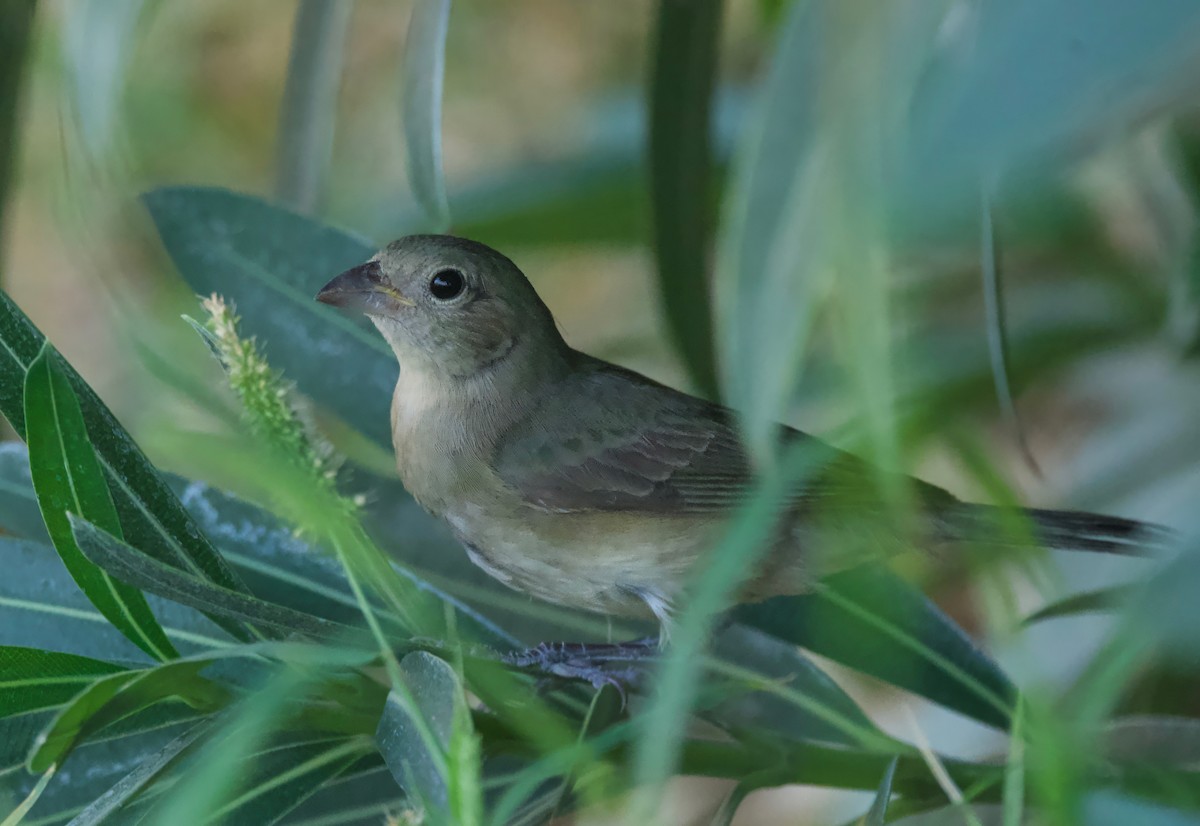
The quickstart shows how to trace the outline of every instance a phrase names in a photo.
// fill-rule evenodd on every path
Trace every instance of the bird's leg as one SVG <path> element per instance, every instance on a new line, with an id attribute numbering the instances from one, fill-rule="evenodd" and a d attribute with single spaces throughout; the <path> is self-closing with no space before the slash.
<path id="1" fill-rule="evenodd" d="M 659 652 L 659 640 L 654 636 L 631 641 L 615 643 L 591 643 L 549 642 L 524 650 L 511 652 L 501 657 L 504 663 L 523 669 L 561 678 L 586 681 L 598 689 L 608 684 L 617 689 L 624 701 L 627 686 L 633 683 L 644 671 L 638 663 L 654 658 Z"/>

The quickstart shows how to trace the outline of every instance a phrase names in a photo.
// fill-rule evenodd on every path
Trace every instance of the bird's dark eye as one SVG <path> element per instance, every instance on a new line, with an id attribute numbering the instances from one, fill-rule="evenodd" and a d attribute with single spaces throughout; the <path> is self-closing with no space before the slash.
<path id="1" fill-rule="evenodd" d="M 430 291 L 434 298 L 443 301 L 448 301 L 460 295 L 463 291 L 465 284 L 463 274 L 456 269 L 445 269 L 435 273 L 430 282 Z"/>

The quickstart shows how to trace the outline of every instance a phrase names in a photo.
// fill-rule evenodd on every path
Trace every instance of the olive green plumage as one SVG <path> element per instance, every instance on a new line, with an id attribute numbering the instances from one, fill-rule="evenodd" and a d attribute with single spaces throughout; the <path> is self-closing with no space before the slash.
<path id="1" fill-rule="evenodd" d="M 323 302 L 366 313 L 394 350 L 402 366 L 392 405 L 392 429 L 398 469 L 405 485 L 422 506 L 448 523 L 475 563 L 514 588 L 554 602 L 607 613 L 669 620 L 672 604 L 752 480 L 752 467 L 729 411 L 568 347 L 550 313 L 514 262 L 482 244 L 447 236 L 421 235 L 398 239 L 368 262 L 332 280 L 317 297 Z M 806 440 L 821 459 L 821 471 L 793 490 L 766 558 L 740 594 L 745 601 L 801 592 L 829 571 L 917 546 L 930 549 L 979 532 L 991 509 L 964 504 L 937 488 L 909 478 L 906 489 L 914 516 L 900 528 L 878 492 L 878 474 L 862 461 L 795 430 L 781 428 L 783 440 Z M 1034 529 L 1053 544 L 1109 550 L 1134 540 L 1142 526 L 1121 519 L 1031 510 Z"/>

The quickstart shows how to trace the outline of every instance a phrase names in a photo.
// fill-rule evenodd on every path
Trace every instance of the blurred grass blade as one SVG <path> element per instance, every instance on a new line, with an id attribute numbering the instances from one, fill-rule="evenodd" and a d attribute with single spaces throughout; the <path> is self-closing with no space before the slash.
<path id="1" fill-rule="evenodd" d="M 244 768 L 249 776 L 238 788 L 238 794 L 214 814 L 214 820 L 224 823 L 268 826 L 278 822 L 303 803 L 326 783 L 340 776 L 374 750 L 371 740 L 364 735 L 356 738 L 297 744 L 243 757 Z M 342 802 L 346 809 L 352 801 L 348 799 Z"/>
<path id="2" fill-rule="evenodd" d="M 715 684 L 714 677 L 729 675 L 737 682 L 739 691 L 713 708 L 704 710 L 703 717 L 721 726 L 739 730 L 760 730 L 771 737 L 859 745 L 864 737 L 883 736 L 854 700 L 833 680 L 793 645 L 760 631 L 735 624 L 720 633 L 714 641 L 712 655 L 718 663 L 708 681 Z"/>
<path id="3" fill-rule="evenodd" d="M 1161 767 L 1176 766 L 1193 772 L 1200 771 L 1200 719 L 1188 716 L 1154 715 L 1133 715 L 1112 720 L 1105 724 L 1104 753 L 1106 758 L 1116 763 L 1151 764 Z"/>
<path id="4" fill-rule="evenodd" d="M 343 47 L 354 0 L 299 0 L 294 24 L 291 49 L 277 136 L 276 197 L 304 214 L 316 212 L 323 194 L 325 178 L 329 167 L 336 117 L 336 102 L 341 74 Z"/>
<path id="5" fill-rule="evenodd" d="M 377 745 L 397 783 L 422 805 L 434 823 L 450 823 L 450 806 L 447 752 L 459 713 L 456 707 L 464 702 L 458 678 L 451 666 L 441 659 L 424 652 L 416 652 L 406 656 L 399 664 L 404 685 L 392 687 L 376 735 Z"/>
<path id="6" fill-rule="evenodd" d="M 710 822 L 710 826 L 731 826 L 738 810 L 749 794 L 756 790 L 754 785 L 743 781 L 735 785 L 721 803 Z"/>
<path id="7" fill-rule="evenodd" d="M 7 0 L 0 8 L 0 262 L 4 261 L 5 216 L 12 192 L 13 174 L 19 157 L 20 131 L 25 122 L 21 116 L 23 79 L 25 74 L 34 25 L 37 0 Z"/>
<path id="8" fill-rule="evenodd" d="M 89 438 L 80 405 L 54 351 L 45 343 L 38 357 L 28 367 L 24 391 L 24 410 L 32 480 L 47 529 L 71 576 L 100 612 L 133 642 L 157 660 L 167 660 L 179 656 L 146 603 L 145 597 L 136 589 L 115 581 L 82 555 L 71 532 L 70 515 L 77 515 L 100 524 L 108 531 L 120 535 L 120 524 L 104 475 Z"/>
<path id="9" fill-rule="evenodd" d="M 892 793 L 892 788 L 898 760 L 894 758 L 889 764 L 881 780 L 874 799 L 870 808 L 864 817 L 863 826 L 885 826 L 888 807 Z"/>
<path id="10" fill-rule="evenodd" d="M 56 362 L 74 388 L 87 428 L 88 436 L 104 469 L 125 538 L 156 559 L 195 573 L 226 588 L 243 591 L 242 585 L 194 522 L 134 441 L 81 377 L 62 359 Z M 4 292 L 0 292 L 0 412 L 7 418 L 21 438 L 25 438 L 23 391 L 27 368 L 39 354 L 45 338 Z M 237 623 L 224 623 L 223 628 L 242 640 L 250 636 L 248 629 Z"/>
<path id="11" fill-rule="evenodd" d="M 1045 620 L 1091 613 L 1105 613 L 1114 611 L 1128 603 L 1131 597 L 1136 590 L 1136 586 L 1126 585 L 1118 585 L 1070 595 L 1047 605 L 1034 612 L 1024 619 L 1023 625 L 1031 625 Z"/>
<path id="12" fill-rule="evenodd" d="M 399 368 L 389 346 L 364 320 L 354 319 L 316 302 L 312 297 L 328 280 L 374 255 L 375 247 L 367 241 L 254 198 L 215 188 L 174 187 L 154 190 L 142 196 L 168 253 L 190 288 L 199 295 L 220 294 L 237 306 L 244 332 L 256 337 L 269 363 L 297 384 L 298 389 L 391 451 L 389 405 Z"/>
<path id="13" fill-rule="evenodd" d="M 126 670 L 119 666 L 79 655 L 16 646 L 0 646 L 0 718 L 55 706 L 68 701 L 97 678 Z"/>
<path id="14" fill-rule="evenodd" d="M 39 736 L 27 762 L 30 771 L 39 772 L 62 762 L 70 751 L 83 739 L 117 721 L 165 700 L 177 699 L 200 711 L 211 712 L 223 706 L 229 700 L 226 690 L 198 674 L 212 663 L 210 658 L 178 660 L 143 670 L 122 672 L 97 679 L 60 711 Z"/>
<path id="15" fill-rule="evenodd" d="M 119 580 L 157 595 L 205 612 L 263 626 L 283 636 L 295 633 L 321 638 L 347 630 L 345 626 L 217 586 L 152 559 L 88 522 L 72 516 L 70 526 L 82 552 L 97 565 Z"/>
<path id="16" fill-rule="evenodd" d="M 64 823 L 79 813 L 84 805 L 101 797 L 129 771 L 130 767 L 148 759 L 172 740 L 196 725 L 198 713 L 179 701 L 158 704 L 121 720 L 94 734 L 71 753 L 71 771 L 60 773 L 46 790 L 33 813 L 38 822 Z M 53 719 L 53 711 L 41 711 L 0 720 L 0 798 L 18 798 L 28 792 L 31 782 L 24 764 L 39 734 Z"/>
<path id="17" fill-rule="evenodd" d="M 207 729 L 204 724 L 193 727 L 169 743 L 156 753 L 139 762 L 137 766 L 102 795 L 96 798 L 81 812 L 69 821 L 68 826 L 97 826 L 101 824 L 115 822 L 123 806 L 138 795 L 150 784 L 154 783 L 162 773 L 170 767 Z"/>
<path id="18" fill-rule="evenodd" d="M 936 781 L 931 777 L 922 757 L 916 754 L 899 755 L 813 743 L 789 743 L 783 750 L 695 738 L 686 743 L 681 764 L 682 773 L 712 777 L 750 778 L 761 787 L 769 785 L 799 784 L 875 792 L 893 760 L 897 763 L 893 782 L 894 807 L 904 798 L 926 799 L 931 797 L 944 798 Z M 940 757 L 948 776 L 960 787 L 974 789 L 981 800 L 998 800 L 1003 766 Z"/>
<path id="19" fill-rule="evenodd" d="M 22 823 L 30 811 L 38 802 L 55 773 L 56 767 L 52 766 L 44 772 L 38 782 L 21 803 L 1 822 L 0 826 L 17 826 Z"/>
<path id="20" fill-rule="evenodd" d="M 920 592 L 890 572 L 866 567 L 827 577 L 822 592 L 800 597 L 784 597 L 738 607 L 733 614 L 738 621 L 919 695 L 986 724 L 1000 728 L 1007 728 L 1016 689 L 998 666 Z"/>
<path id="21" fill-rule="evenodd" d="M 146 0 L 73 0 L 63 17 L 63 55 L 66 65 L 67 89 L 77 129 L 76 135 L 89 155 L 97 157 L 107 154 L 114 143 L 127 68 L 135 49 L 134 38 L 147 5 Z"/>
<path id="22" fill-rule="evenodd" d="M 776 527 L 776 517 L 788 491 L 811 475 L 818 457 L 806 442 L 791 446 L 780 463 L 764 476 L 751 498 L 731 517 L 718 544 L 713 548 L 706 565 L 697 571 L 672 625 L 671 644 L 656 671 L 656 690 L 644 712 L 645 732 L 636 745 L 632 759 L 634 775 L 642 786 L 632 799 L 631 822 L 649 822 L 659 808 L 663 786 L 676 770 L 689 716 L 699 691 L 704 652 L 717 613 L 728 608 L 745 578 L 750 576 Z"/>
<path id="23" fill-rule="evenodd" d="M 818 79 L 834 45 L 822 26 L 827 2 L 792 3 L 776 39 L 769 72 L 760 89 L 737 155 L 724 207 L 716 259 L 717 329 L 720 345 L 721 382 L 726 400 L 742 414 L 749 449 L 763 460 L 773 447 L 773 425 L 792 391 L 800 351 L 808 334 L 810 322 L 828 286 L 823 280 L 826 253 L 816 215 L 806 206 L 822 200 L 825 150 L 815 145 Z"/>
<path id="24" fill-rule="evenodd" d="M 1012 395 L 1009 379 L 1009 356 L 1008 333 L 1001 277 L 1001 254 L 996 239 L 991 190 L 986 186 L 981 191 L 981 267 L 984 303 L 987 320 L 987 339 L 994 386 L 1001 413 L 1008 422 L 1019 447 L 1030 468 L 1040 475 L 1040 470 L 1029 446 Z"/>
<path id="25" fill-rule="evenodd" d="M 712 97 L 718 70 L 718 51 L 723 0 L 659 0 L 650 89 L 649 149 L 655 254 L 657 258 L 660 299 L 669 331 L 699 393 L 714 400 L 718 394 L 713 346 L 711 287 L 712 165 Z"/>
<path id="26" fill-rule="evenodd" d="M 442 165 L 441 127 L 445 50 L 451 4 L 450 0 L 416 0 L 410 19 L 404 50 L 401 103 L 408 175 L 414 196 L 425 212 L 430 231 L 443 232 L 451 225 Z"/>
<path id="27" fill-rule="evenodd" d="M 229 804 L 228 796 L 238 788 L 240 779 L 245 776 L 245 760 L 267 741 L 271 732 L 295 704 L 304 699 L 320 680 L 320 672 L 311 667 L 283 666 L 267 683 L 251 694 L 233 710 L 213 736 L 196 753 L 189 765 L 189 769 L 169 791 L 156 801 L 139 822 L 152 826 L 177 826 L 184 823 L 208 823 L 221 807 Z"/>

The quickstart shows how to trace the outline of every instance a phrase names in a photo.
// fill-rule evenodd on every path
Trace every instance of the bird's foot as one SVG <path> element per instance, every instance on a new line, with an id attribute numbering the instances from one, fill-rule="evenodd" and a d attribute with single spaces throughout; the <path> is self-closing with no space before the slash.
<path id="1" fill-rule="evenodd" d="M 543 643 L 531 648 L 506 654 L 501 658 L 505 664 L 559 678 L 586 681 L 598 690 L 611 685 L 619 694 L 624 707 L 628 690 L 645 671 L 639 664 L 658 655 L 659 649 L 657 638 L 644 638 L 635 641 L 616 643 L 581 643 L 559 642 Z"/>

